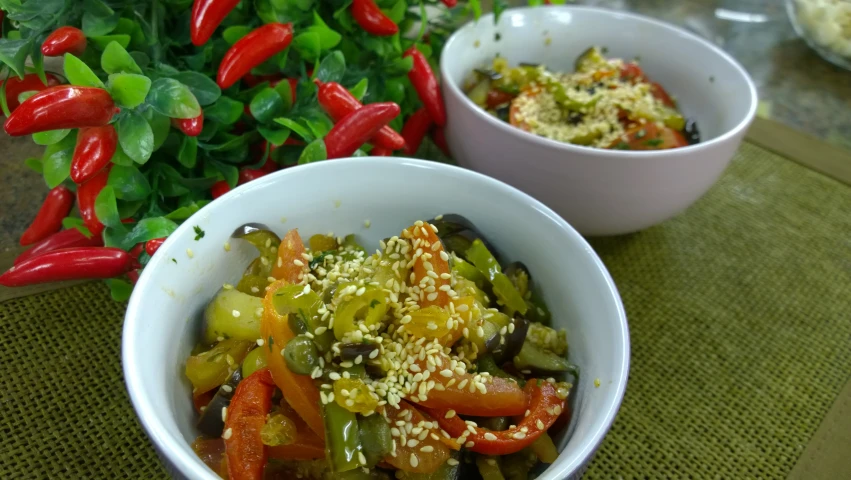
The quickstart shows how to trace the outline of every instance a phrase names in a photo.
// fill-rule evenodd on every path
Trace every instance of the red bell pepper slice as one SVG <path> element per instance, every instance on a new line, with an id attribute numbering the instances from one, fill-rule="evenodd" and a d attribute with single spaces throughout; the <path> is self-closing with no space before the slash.
<path id="1" fill-rule="evenodd" d="M 228 465 L 228 472 L 230 480 L 262 480 L 267 457 L 266 448 L 261 439 L 261 430 L 266 422 L 266 416 L 271 408 L 275 385 L 269 370 L 265 368 L 256 371 L 239 383 L 227 411 L 223 435 Z"/>

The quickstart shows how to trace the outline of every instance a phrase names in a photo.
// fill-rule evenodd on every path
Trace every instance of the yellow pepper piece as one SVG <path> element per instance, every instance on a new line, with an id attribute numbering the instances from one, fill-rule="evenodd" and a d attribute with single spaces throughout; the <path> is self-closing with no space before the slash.
<path id="1" fill-rule="evenodd" d="M 334 390 L 335 400 L 338 405 L 347 410 L 354 413 L 366 414 L 375 411 L 378 405 L 378 397 L 373 393 L 371 393 L 366 385 L 362 380 L 355 378 L 340 378 L 334 382 Z"/>
<path id="2" fill-rule="evenodd" d="M 447 322 L 450 317 L 449 313 L 444 309 L 435 305 L 408 313 L 412 320 L 405 325 L 405 330 L 415 337 L 438 338 L 443 336 L 450 332 L 451 326 L 447 326 Z"/>
<path id="3" fill-rule="evenodd" d="M 334 326 L 334 336 L 341 341 L 346 333 L 359 329 L 358 323 L 362 323 L 367 327 L 380 324 L 384 318 L 388 309 L 386 293 L 377 287 L 371 286 L 358 287 L 353 284 L 341 284 L 338 289 L 338 305 L 335 313 Z"/>

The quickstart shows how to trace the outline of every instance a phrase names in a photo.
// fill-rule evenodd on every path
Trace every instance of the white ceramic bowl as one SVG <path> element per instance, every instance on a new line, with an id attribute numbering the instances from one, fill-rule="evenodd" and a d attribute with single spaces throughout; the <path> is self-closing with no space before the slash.
<path id="1" fill-rule="evenodd" d="M 235 189 L 200 210 L 177 229 L 154 255 L 135 288 L 127 309 L 122 340 L 122 360 L 127 388 L 139 418 L 167 468 L 176 478 L 213 479 L 217 477 L 195 455 L 189 445 L 197 435 L 190 386 L 183 373 L 184 362 L 202 330 L 201 311 L 225 282 L 235 283 L 257 251 L 244 241 L 231 240 L 229 253 L 222 247 L 235 227 L 248 222 L 263 222 L 280 234 L 297 227 L 304 238 L 315 233 L 356 234 L 367 247 L 419 219 L 427 219 L 442 213 L 460 213 L 472 220 L 508 260 L 523 260 L 541 286 L 556 326 L 567 328 L 571 360 L 580 366 L 582 375 L 571 401 L 575 411 L 567 435 L 556 439 L 563 453 L 540 479 L 565 479 L 584 467 L 614 420 L 627 382 L 629 347 L 627 322 L 616 288 L 600 260 L 580 235 L 550 209 L 513 188 L 475 172 L 438 163 L 396 158 L 362 158 L 322 162 L 281 171 Z M 204 238 L 196 241 L 195 226 L 205 230 Z"/>
<path id="2" fill-rule="evenodd" d="M 459 164 L 509 183 L 551 207 L 584 235 L 611 235 L 637 231 L 661 222 L 686 209 L 714 184 L 733 156 L 755 114 L 758 100 L 755 87 L 745 70 L 728 55 L 706 41 L 673 26 L 641 16 L 600 9 L 571 6 L 552 6 L 506 10 L 496 26 L 490 14 L 461 28 L 447 41 L 441 56 L 442 87 L 448 112 L 447 141 Z M 651 79 L 660 83 L 677 98 L 682 112 L 697 123 L 703 141 L 697 145 L 666 151 L 630 151 L 597 149 L 562 143 L 522 131 L 489 115 L 466 97 L 461 88 L 474 68 L 488 65 L 498 53 L 514 65 L 520 62 L 542 63 L 552 70 L 573 72 L 573 62 L 584 50 L 593 45 L 608 47 L 610 56 L 632 59 L 640 56 L 640 65 Z"/>

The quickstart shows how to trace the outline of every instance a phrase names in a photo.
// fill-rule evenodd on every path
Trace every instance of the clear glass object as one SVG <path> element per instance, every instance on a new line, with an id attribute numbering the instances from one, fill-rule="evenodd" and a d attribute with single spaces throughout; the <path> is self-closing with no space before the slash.
<path id="1" fill-rule="evenodd" d="M 796 32 L 808 45 L 827 61 L 846 69 L 851 70 L 851 0 L 786 0 L 787 13 Z"/>

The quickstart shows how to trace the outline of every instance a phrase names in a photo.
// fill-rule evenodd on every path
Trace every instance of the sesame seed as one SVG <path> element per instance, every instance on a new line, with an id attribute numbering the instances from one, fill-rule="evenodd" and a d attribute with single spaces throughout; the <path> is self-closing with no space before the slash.
<path id="1" fill-rule="evenodd" d="M 447 419 L 453 418 L 456 414 L 457 413 L 453 410 L 450 410 L 446 412 L 445 417 Z"/>
<path id="2" fill-rule="evenodd" d="M 361 465 L 366 465 L 367 463 L 365 455 L 361 452 L 358 452 L 358 456 L 359 462 Z"/>
<path id="3" fill-rule="evenodd" d="M 456 466 L 459 464 L 458 460 L 457 460 L 453 458 L 449 458 L 446 463 L 451 466 Z"/>
<path id="4" fill-rule="evenodd" d="M 187 248 L 186 251 L 187 256 L 191 259 L 192 258 L 194 258 L 194 253 L 191 248 Z"/>
<path id="5" fill-rule="evenodd" d="M 260 338 L 259 338 L 256 340 L 256 344 L 259 346 L 263 346 L 265 343 L 264 339 Z"/>
<path id="6" fill-rule="evenodd" d="M 222 438 L 226 440 L 230 439 L 230 438 L 232 434 L 232 428 L 227 428 L 224 432 L 222 436 Z"/>
<path id="7" fill-rule="evenodd" d="M 527 409 L 524 414 L 524 417 L 528 417 L 530 414 L 531 413 L 530 410 Z"/>
<path id="8" fill-rule="evenodd" d="M 311 292 L 311 288 L 309 284 L 306 284 L 303 290 L 303 294 L 307 294 Z"/>
<path id="9" fill-rule="evenodd" d="M 513 438 L 520 440 L 525 438 L 526 436 L 526 434 L 522 432 L 518 432 L 514 434 L 513 433 Z"/>
<path id="10" fill-rule="evenodd" d="M 545 426 L 543 422 L 539 419 L 536 421 L 536 425 L 539 430 L 545 430 Z"/>
<path id="11" fill-rule="evenodd" d="M 294 259 L 293 262 L 293 264 L 300 267 L 304 267 L 304 263 L 300 260 L 298 259 Z"/>
<path id="12" fill-rule="evenodd" d="M 471 441 L 467 441 L 464 445 L 467 448 L 473 448 L 471 447 L 475 446 L 475 442 Z"/>
<path id="13" fill-rule="evenodd" d="M 413 453 L 411 453 L 410 458 L 410 463 L 413 468 L 415 468 L 418 466 L 419 462 L 417 456 Z"/>
<path id="14" fill-rule="evenodd" d="M 226 421 L 227 413 L 227 407 L 222 407 L 221 412 L 221 417 L 223 422 Z"/>
<path id="15" fill-rule="evenodd" d="M 226 252 L 229 252 L 231 249 L 230 243 L 227 241 L 225 241 L 223 247 Z"/>
<path id="16" fill-rule="evenodd" d="M 483 437 L 487 440 L 493 441 L 497 439 L 496 435 L 490 432 L 486 432 Z"/>
<path id="17" fill-rule="evenodd" d="M 407 443 L 407 447 L 412 448 L 416 447 L 419 443 L 419 441 L 415 439 L 409 439 Z"/>
<path id="18" fill-rule="evenodd" d="M 235 309 L 233 310 L 232 311 L 232 316 L 236 318 L 240 317 L 241 314 L 242 313 Z"/>

